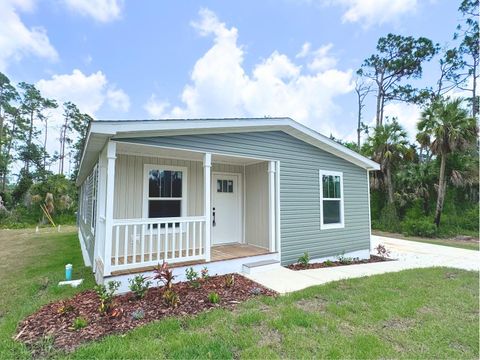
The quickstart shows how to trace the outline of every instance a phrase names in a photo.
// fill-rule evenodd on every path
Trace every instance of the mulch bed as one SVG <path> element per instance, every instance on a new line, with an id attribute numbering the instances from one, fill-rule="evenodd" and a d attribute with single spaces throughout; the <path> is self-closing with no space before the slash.
<path id="1" fill-rule="evenodd" d="M 179 295 L 180 303 L 176 308 L 168 307 L 164 302 L 162 296 L 164 291 L 163 287 L 150 288 L 143 299 L 136 300 L 131 292 L 115 297 L 114 309 L 121 314 L 117 318 L 110 315 L 101 315 L 98 310 L 99 304 L 98 297 L 94 291 L 90 290 L 82 292 L 69 299 L 55 302 L 44 306 L 37 312 L 29 316 L 19 324 L 16 339 L 25 343 L 33 349 L 37 343 L 46 337 L 51 337 L 55 348 L 67 351 L 71 351 L 83 343 L 101 338 L 107 335 L 122 333 L 139 326 L 165 317 L 191 315 L 206 311 L 213 308 L 231 308 L 240 303 L 258 295 L 276 296 L 276 293 L 240 275 L 235 274 L 235 281 L 233 286 L 228 289 L 225 285 L 225 279 L 228 275 L 211 277 L 206 280 L 202 280 L 200 288 L 196 289 L 186 282 L 174 284 L 173 289 Z M 72 322 L 79 316 L 84 317 L 88 322 L 87 327 L 77 330 L 72 329 Z M 215 291 L 220 297 L 220 301 L 217 305 L 209 302 L 208 295 Z M 144 313 L 144 318 L 136 320 L 132 317 L 132 313 L 141 309 Z M 73 310 L 62 314 L 59 310 L 64 306 L 71 306 Z"/>
<path id="2" fill-rule="evenodd" d="M 374 255 L 371 255 L 369 259 L 353 259 L 349 263 L 337 261 L 333 261 L 328 263 L 323 262 L 319 263 L 309 263 L 306 267 L 302 264 L 297 263 L 289 265 L 286 267 L 290 269 L 295 271 L 302 270 L 324 268 L 341 266 L 345 266 L 357 264 L 375 263 L 378 262 L 390 261 L 395 260 Z"/>

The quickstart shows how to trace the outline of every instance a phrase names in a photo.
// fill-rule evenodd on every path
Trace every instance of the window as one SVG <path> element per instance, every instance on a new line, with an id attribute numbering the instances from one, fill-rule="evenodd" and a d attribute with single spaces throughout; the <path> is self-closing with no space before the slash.
<path id="1" fill-rule="evenodd" d="M 321 229 L 343 228 L 344 226 L 343 186 L 343 175 L 341 172 L 325 171 L 320 170 L 320 205 Z"/>
<path id="2" fill-rule="evenodd" d="M 217 192 L 228 193 L 233 193 L 233 180 L 224 180 L 218 179 L 217 182 Z"/>
<path id="3" fill-rule="evenodd" d="M 174 167 L 167 167 L 151 165 L 145 165 L 145 190 L 144 217 L 151 218 L 180 217 L 184 215 L 185 209 L 186 190 L 185 187 L 186 168 Z"/>

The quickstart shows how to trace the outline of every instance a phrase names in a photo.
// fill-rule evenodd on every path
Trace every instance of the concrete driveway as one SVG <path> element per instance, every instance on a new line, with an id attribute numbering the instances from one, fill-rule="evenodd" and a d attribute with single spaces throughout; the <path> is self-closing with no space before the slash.
<path id="1" fill-rule="evenodd" d="M 371 242 L 371 252 L 375 253 L 373 249 L 379 244 L 383 244 L 390 252 L 390 257 L 398 259 L 397 261 L 352 265 L 337 267 L 296 271 L 290 270 L 283 267 L 255 274 L 245 276 L 271 289 L 283 294 L 303 289 L 309 287 L 343 279 L 354 278 L 404 270 L 409 269 L 442 266 L 476 271 L 480 271 L 480 252 L 476 251 L 431 244 L 410 241 L 372 235 Z"/>

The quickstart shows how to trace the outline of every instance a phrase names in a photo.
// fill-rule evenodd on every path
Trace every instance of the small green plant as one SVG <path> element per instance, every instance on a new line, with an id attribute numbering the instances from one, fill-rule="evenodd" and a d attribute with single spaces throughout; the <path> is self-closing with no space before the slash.
<path id="1" fill-rule="evenodd" d="M 164 301 L 167 306 L 175 308 L 179 305 L 180 301 L 178 294 L 172 289 L 166 289 L 164 293 L 163 292 L 163 297 Z"/>
<path id="2" fill-rule="evenodd" d="M 207 267 L 205 265 L 201 271 L 201 278 L 204 280 L 208 280 L 210 277 L 209 272 Z"/>
<path id="3" fill-rule="evenodd" d="M 195 288 L 199 288 L 201 285 L 199 281 L 198 271 L 197 273 L 192 267 L 186 269 L 186 277 L 191 286 Z"/>
<path id="4" fill-rule="evenodd" d="M 218 304 L 220 302 L 220 298 L 219 294 L 215 292 L 211 292 L 210 294 L 209 292 L 208 298 L 209 302 L 213 304 Z"/>
<path id="5" fill-rule="evenodd" d="M 80 316 L 74 319 L 72 323 L 72 329 L 76 331 L 86 327 L 88 325 L 88 321 L 84 317 Z"/>
<path id="6" fill-rule="evenodd" d="M 134 293 L 136 298 L 139 299 L 143 298 L 148 290 L 149 286 L 150 288 L 151 282 L 147 278 L 140 274 L 141 275 L 136 275 L 135 277 L 128 280 L 130 285 L 129 284 L 129 289 Z"/>
<path id="7" fill-rule="evenodd" d="M 390 256 L 390 252 L 383 244 L 379 244 L 374 250 L 376 250 L 378 256 L 385 258 L 387 258 Z"/>
<path id="8" fill-rule="evenodd" d="M 308 265 L 310 261 L 310 257 L 307 251 L 303 255 L 298 258 L 298 263 L 304 267 L 308 267 Z"/>
<path id="9" fill-rule="evenodd" d="M 74 311 L 75 311 L 75 307 L 73 305 L 69 304 L 64 304 L 58 308 L 57 311 L 58 313 L 63 315 L 66 314 L 70 313 Z"/>
<path id="10" fill-rule="evenodd" d="M 132 312 L 132 319 L 136 320 L 140 320 L 144 318 L 145 314 L 143 310 L 142 309 L 138 309 Z"/>
<path id="11" fill-rule="evenodd" d="M 162 282 L 167 289 L 171 289 L 173 285 L 173 281 L 175 277 L 172 270 L 168 268 L 168 263 L 164 261 L 163 261 L 162 265 L 159 264 L 157 268 L 154 269 L 154 279 Z"/>
<path id="12" fill-rule="evenodd" d="M 342 255 L 337 256 L 337 259 L 340 264 L 344 265 L 348 265 L 352 263 L 353 261 L 354 260 L 350 257 L 346 257 L 344 254 L 340 254 Z"/>
<path id="13" fill-rule="evenodd" d="M 235 278 L 234 279 L 234 274 L 230 274 L 225 277 L 225 286 L 226 288 L 230 288 L 234 286 Z"/>
<path id="14" fill-rule="evenodd" d="M 94 289 L 100 300 L 99 311 L 102 314 L 106 314 L 111 308 L 113 303 L 114 295 L 115 291 L 120 287 L 121 283 L 118 281 L 108 281 L 107 286 L 103 285 L 97 285 Z"/>
<path id="15" fill-rule="evenodd" d="M 327 267 L 330 267 L 334 265 L 334 263 L 330 260 L 326 260 L 322 263 Z"/>

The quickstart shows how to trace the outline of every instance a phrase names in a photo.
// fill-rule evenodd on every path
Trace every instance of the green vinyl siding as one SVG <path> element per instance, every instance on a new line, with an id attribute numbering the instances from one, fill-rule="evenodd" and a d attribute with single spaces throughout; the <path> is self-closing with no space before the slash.
<path id="1" fill-rule="evenodd" d="M 280 215 L 281 237 L 281 259 L 283 264 L 295 262 L 306 251 L 314 258 L 332 256 L 353 251 L 370 249 L 370 238 L 367 175 L 367 170 L 280 131 L 232 133 L 133 138 L 116 140 L 126 142 L 221 153 L 280 161 Z M 319 170 L 343 171 L 344 207 L 345 228 L 320 230 L 320 197 Z"/>

